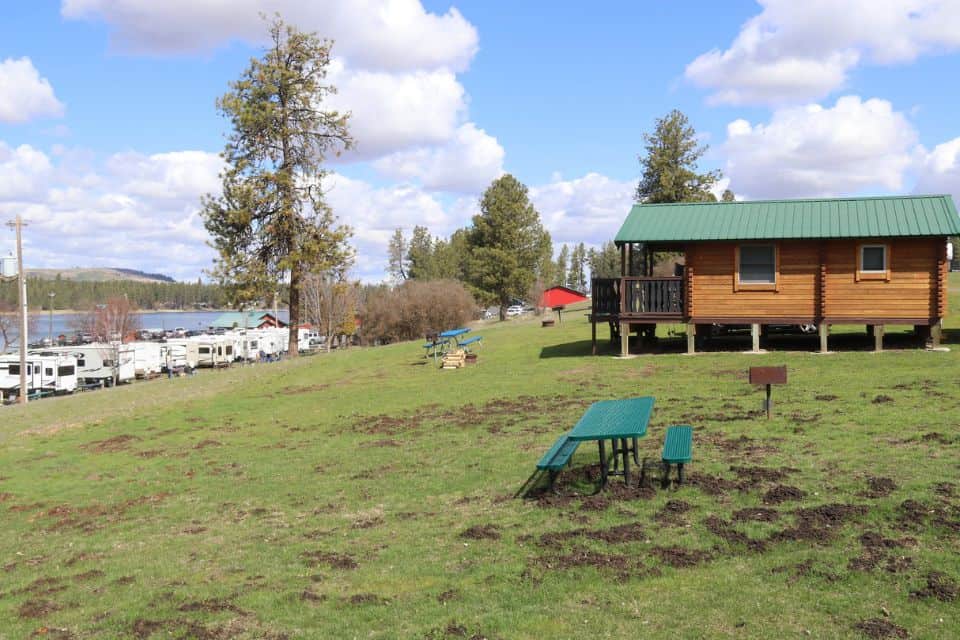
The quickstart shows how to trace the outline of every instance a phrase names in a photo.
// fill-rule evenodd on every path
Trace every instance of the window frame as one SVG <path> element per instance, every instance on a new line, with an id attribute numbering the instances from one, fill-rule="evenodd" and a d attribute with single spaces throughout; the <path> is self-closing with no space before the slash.
<path id="1" fill-rule="evenodd" d="M 759 242 L 743 242 L 735 244 L 734 285 L 734 291 L 771 291 L 778 292 L 780 289 L 780 242 Z M 745 282 L 741 281 L 741 247 L 772 247 L 774 252 L 774 261 L 773 282 Z"/>
<path id="2" fill-rule="evenodd" d="M 857 244 L 856 253 L 856 281 L 869 280 L 891 281 L 891 252 L 889 243 L 879 242 L 862 242 Z M 865 270 L 863 267 L 863 251 L 868 248 L 882 248 L 884 253 L 884 269 L 880 270 Z"/>

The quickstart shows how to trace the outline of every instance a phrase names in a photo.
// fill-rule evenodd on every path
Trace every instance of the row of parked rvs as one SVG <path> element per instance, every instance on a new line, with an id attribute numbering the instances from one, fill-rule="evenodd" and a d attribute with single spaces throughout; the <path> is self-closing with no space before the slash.
<path id="1" fill-rule="evenodd" d="M 163 342 L 99 343 L 71 346 L 58 346 L 28 351 L 26 362 L 27 393 L 54 394 L 72 393 L 79 388 L 104 387 L 155 377 L 164 373 L 179 373 L 203 367 L 215 368 L 229 366 L 236 362 L 250 362 L 265 359 L 275 359 L 287 350 L 289 333 L 286 327 L 230 331 L 223 334 L 170 339 Z M 0 357 L 0 400 L 12 399 L 19 395 L 21 366 L 19 355 L 8 354 Z M 316 343 L 316 333 L 300 328 L 297 345 L 301 351 L 309 351 Z"/>

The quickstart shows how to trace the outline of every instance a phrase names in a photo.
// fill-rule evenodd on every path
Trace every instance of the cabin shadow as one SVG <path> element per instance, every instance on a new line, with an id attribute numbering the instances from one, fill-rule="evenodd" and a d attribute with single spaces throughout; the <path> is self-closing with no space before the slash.
<path id="1" fill-rule="evenodd" d="M 942 333 L 942 343 L 949 344 L 960 344 L 960 329 L 954 328 L 950 328 L 948 329 L 944 329 Z"/>
<path id="2" fill-rule="evenodd" d="M 569 358 L 589 356 L 592 354 L 591 340 L 587 339 L 577 341 L 545 346 L 541 348 L 540 359 L 553 358 Z M 600 352 L 598 344 L 598 354 Z"/>

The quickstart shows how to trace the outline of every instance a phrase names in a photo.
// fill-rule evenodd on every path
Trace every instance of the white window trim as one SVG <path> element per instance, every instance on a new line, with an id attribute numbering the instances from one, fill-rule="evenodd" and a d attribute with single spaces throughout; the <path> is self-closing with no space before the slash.
<path id="1" fill-rule="evenodd" d="M 778 251 L 776 243 L 746 243 L 738 245 L 738 258 L 744 247 L 770 247 L 773 251 L 773 276 L 772 280 L 744 280 L 741 275 L 742 269 L 740 260 L 737 261 L 737 277 L 739 284 L 750 286 L 767 286 L 772 287 L 776 285 L 778 281 Z"/>

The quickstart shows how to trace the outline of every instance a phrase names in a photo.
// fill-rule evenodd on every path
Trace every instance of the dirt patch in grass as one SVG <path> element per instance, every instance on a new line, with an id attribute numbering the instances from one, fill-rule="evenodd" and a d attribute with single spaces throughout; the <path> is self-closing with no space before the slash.
<path id="1" fill-rule="evenodd" d="M 793 486 L 778 484 L 767 491 L 762 498 L 763 503 L 769 505 L 777 505 L 789 501 L 793 501 L 800 500 L 807 495 L 805 491 Z"/>
<path id="2" fill-rule="evenodd" d="M 948 529 L 952 534 L 960 533 L 960 508 L 953 506 L 948 509 L 938 505 L 928 505 L 909 498 L 900 504 L 898 508 L 899 514 L 897 518 L 897 526 L 904 530 L 919 530 L 927 526 Z"/>
<path id="3" fill-rule="evenodd" d="M 857 623 L 854 628 L 868 637 L 872 639 L 899 638 L 909 638 L 909 634 L 907 630 L 883 618 L 872 618 Z"/>
<path id="4" fill-rule="evenodd" d="M 541 535 L 538 542 L 539 546 L 552 547 L 561 546 L 563 542 L 573 539 L 584 538 L 601 541 L 611 544 L 632 542 L 646 539 L 646 533 L 640 521 L 614 526 L 609 528 L 592 530 L 584 528 L 558 532 L 549 532 Z"/>
<path id="5" fill-rule="evenodd" d="M 472 631 L 466 625 L 452 619 L 446 626 L 434 628 L 427 632 L 424 638 L 426 640 L 444 640 L 454 638 L 468 640 L 495 640 L 494 637 L 479 630 Z"/>
<path id="6" fill-rule="evenodd" d="M 217 447 L 222 446 L 222 443 L 218 441 L 210 439 L 204 439 L 196 444 L 193 448 L 197 450 L 201 450 L 210 447 Z"/>
<path id="7" fill-rule="evenodd" d="M 306 589 L 300 594 L 299 599 L 304 602 L 311 602 L 316 603 L 323 602 L 327 600 L 326 594 L 319 594 L 309 589 Z"/>
<path id="8" fill-rule="evenodd" d="M 212 598 L 203 600 L 187 602 L 178 607 L 178 611 L 183 612 L 194 612 L 215 613 L 227 611 L 243 615 L 247 613 L 228 600 L 220 598 Z"/>
<path id="9" fill-rule="evenodd" d="M 102 559 L 106 556 L 102 553 L 82 552 L 75 555 L 68 559 L 64 564 L 67 566 L 72 566 L 78 563 L 91 560 L 98 560 Z"/>
<path id="10" fill-rule="evenodd" d="M 381 516 L 374 516 L 372 517 L 359 519 L 353 522 L 352 527 L 354 529 L 368 529 L 377 527 L 383 525 L 385 521 Z"/>
<path id="11" fill-rule="evenodd" d="M 939 432 L 929 432 L 920 437 L 923 442 L 933 442 L 944 445 L 948 445 L 953 443 L 954 439 L 947 436 Z"/>
<path id="12" fill-rule="evenodd" d="M 14 498 L 14 494 L 6 492 L 0 492 L 0 503 L 6 502 Z"/>
<path id="13" fill-rule="evenodd" d="M 539 558 L 536 564 L 547 570 L 564 570 L 587 567 L 592 567 L 600 570 L 613 572 L 624 579 L 632 575 L 649 575 L 651 570 L 643 566 L 634 555 L 608 554 L 582 548 L 576 548 L 567 554 Z"/>
<path id="14" fill-rule="evenodd" d="M 358 593 L 360 594 L 355 594 L 344 600 L 348 603 L 355 606 L 372 604 L 377 605 L 384 605 L 390 603 L 390 599 L 382 597 L 372 593 Z"/>
<path id="15" fill-rule="evenodd" d="M 104 440 L 91 442 L 80 446 L 81 449 L 96 453 L 109 453 L 125 451 L 129 449 L 133 443 L 141 440 L 137 436 L 126 434 L 122 434 Z"/>
<path id="16" fill-rule="evenodd" d="M 890 403 L 894 402 L 894 398 L 890 396 L 883 394 L 875 396 L 871 402 L 874 404 L 881 404 Z"/>
<path id="17" fill-rule="evenodd" d="M 753 485 L 759 484 L 763 482 L 779 482 L 785 479 L 791 474 L 799 472 L 799 470 L 794 468 L 788 467 L 772 468 L 756 466 L 749 467 L 743 466 L 731 466 L 730 471 L 737 475 L 741 479 L 748 482 Z"/>
<path id="18" fill-rule="evenodd" d="M 654 515 L 654 519 L 660 523 L 665 525 L 680 526 L 687 522 L 683 516 L 693 508 L 689 503 L 681 500 L 669 500 L 660 511 Z"/>
<path id="19" fill-rule="evenodd" d="M 25 601 L 17 610 L 18 616 L 22 619 L 36 619 L 43 618 L 50 614 L 61 610 L 62 606 L 57 603 L 50 600 L 42 599 L 34 599 Z"/>
<path id="20" fill-rule="evenodd" d="M 454 589 L 450 589 L 439 594 L 438 593 L 437 600 L 440 604 L 445 604 L 452 601 L 460 598 L 460 592 Z"/>
<path id="21" fill-rule="evenodd" d="M 745 486 L 741 483 L 725 478 L 718 476 L 712 476 L 695 472 L 688 475 L 688 480 L 689 484 L 696 487 L 708 495 L 715 496 L 722 496 L 733 490 L 746 490 Z"/>
<path id="22" fill-rule="evenodd" d="M 364 443 L 360 446 L 367 447 L 377 448 L 392 447 L 401 447 L 402 445 L 399 441 L 392 439 L 382 439 Z"/>
<path id="23" fill-rule="evenodd" d="M 41 627 L 31 632 L 29 638 L 43 638 L 46 640 L 73 640 L 76 636 L 66 628 Z"/>
<path id="24" fill-rule="evenodd" d="M 171 496 L 168 492 L 138 497 L 112 504 L 95 504 L 82 507 L 77 507 L 70 505 L 60 505 L 49 510 L 44 514 L 46 517 L 55 518 L 55 522 L 48 527 L 48 531 L 54 531 L 67 529 L 76 530 L 86 533 L 91 533 L 100 529 L 107 524 L 119 521 L 128 510 L 141 506 L 160 503 Z"/>
<path id="25" fill-rule="evenodd" d="M 778 520 L 780 516 L 780 512 L 774 509 L 759 507 L 753 507 L 751 508 L 746 508 L 733 512 L 731 519 L 735 522 L 773 522 Z"/>
<path id="26" fill-rule="evenodd" d="M 787 584 L 792 584 L 805 577 L 812 576 L 817 576 L 831 582 L 841 579 L 841 575 L 825 571 L 814 569 L 814 560 L 811 558 L 794 565 L 788 565 L 776 567 L 771 570 L 774 573 L 789 573 L 787 580 Z"/>
<path id="27" fill-rule="evenodd" d="M 478 540 L 486 539 L 493 540 L 498 540 L 501 538 L 500 527 L 494 524 L 485 524 L 483 525 L 475 525 L 470 527 L 459 534 L 459 537 L 463 539 Z"/>
<path id="28" fill-rule="evenodd" d="M 314 384 L 316 385 L 302 386 L 291 386 L 283 388 L 279 393 L 286 395 L 294 395 L 319 392 L 327 389 L 331 385 L 327 384 Z"/>
<path id="29" fill-rule="evenodd" d="M 132 624 L 131 631 L 135 637 L 141 640 L 149 638 L 152 634 L 165 628 L 165 623 L 161 621 L 156 621 L 139 618 Z"/>
<path id="30" fill-rule="evenodd" d="M 886 497 L 898 488 L 896 484 L 892 479 L 884 477 L 867 477 L 867 489 L 858 493 L 857 496 L 874 499 Z"/>
<path id="31" fill-rule="evenodd" d="M 953 482 L 940 482 L 933 485 L 933 492 L 937 495 L 943 497 L 950 498 L 954 497 L 954 493 L 956 486 Z"/>
<path id="32" fill-rule="evenodd" d="M 83 582 L 100 578 L 104 577 L 105 573 L 102 571 L 97 569 L 93 569 L 88 571 L 77 574 L 72 577 L 73 580 L 79 582 Z"/>
<path id="33" fill-rule="evenodd" d="M 355 559 L 351 555 L 332 552 L 318 551 L 302 552 L 301 557 L 308 567 L 315 567 L 323 565 L 333 569 L 351 570 L 355 569 L 359 566 Z"/>
<path id="34" fill-rule="evenodd" d="M 814 397 L 817 401 L 827 402 L 831 402 L 837 400 L 838 396 L 831 394 L 819 394 Z"/>
<path id="35" fill-rule="evenodd" d="M 751 538 L 742 532 L 735 529 L 732 523 L 714 515 L 704 519 L 704 524 L 708 531 L 733 546 L 744 546 L 748 551 L 758 552 L 762 552 L 766 551 L 767 546 L 765 541 Z"/>
<path id="36" fill-rule="evenodd" d="M 710 552 L 702 550 L 695 550 L 677 546 L 671 546 L 669 547 L 653 547 L 651 551 L 662 563 L 675 568 L 685 568 L 695 566 L 710 560 L 713 556 Z"/>
<path id="37" fill-rule="evenodd" d="M 833 503 L 811 508 L 798 509 L 793 512 L 796 518 L 795 525 L 774 533 L 768 538 L 768 542 L 795 541 L 805 541 L 821 543 L 832 540 L 842 526 L 852 519 L 865 514 L 869 510 L 864 506 L 860 505 Z"/>
<path id="38" fill-rule="evenodd" d="M 958 585 L 954 580 L 944 573 L 937 571 L 932 571 L 927 574 L 925 586 L 911 592 L 910 597 L 920 599 L 935 598 L 944 602 L 952 602 L 956 600 L 958 596 Z"/>

